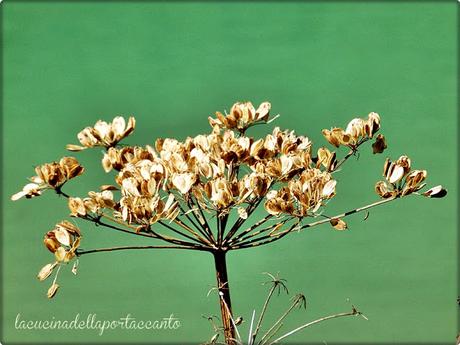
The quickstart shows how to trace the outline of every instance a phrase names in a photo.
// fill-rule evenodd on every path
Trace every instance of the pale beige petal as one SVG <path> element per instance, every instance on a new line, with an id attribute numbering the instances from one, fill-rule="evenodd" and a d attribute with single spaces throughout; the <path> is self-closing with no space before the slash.
<path id="1" fill-rule="evenodd" d="M 189 173 L 184 173 L 182 174 L 175 174 L 172 179 L 172 182 L 175 187 L 183 194 L 185 194 L 189 192 L 194 183 L 196 179 L 196 178 L 195 174 Z"/>
<path id="2" fill-rule="evenodd" d="M 137 183 L 135 179 L 133 178 L 127 178 L 123 180 L 122 185 L 122 192 L 129 194 L 127 195 L 136 196 L 141 196 L 137 187 Z"/>
<path id="3" fill-rule="evenodd" d="M 398 182 L 403 178 L 404 174 L 404 169 L 402 166 L 398 165 L 396 165 L 393 170 L 390 176 L 389 177 L 388 181 L 393 184 Z"/>
<path id="4" fill-rule="evenodd" d="M 261 103 L 256 111 L 256 119 L 254 120 L 265 120 L 265 122 L 268 118 L 270 109 L 271 109 L 271 103 L 269 102 L 265 102 Z"/>
<path id="5" fill-rule="evenodd" d="M 322 192 L 322 197 L 326 197 L 327 198 L 332 197 L 335 193 L 335 189 L 337 182 L 336 180 L 329 180 L 324 186 Z"/>
<path id="6" fill-rule="evenodd" d="M 100 120 L 99 121 L 98 120 L 94 126 L 94 129 L 102 139 L 106 138 L 109 134 L 111 130 L 111 124 L 110 126 L 107 122 Z"/>
<path id="7" fill-rule="evenodd" d="M 58 241 L 62 244 L 66 246 L 70 246 L 70 241 L 71 241 L 69 232 L 63 228 L 56 228 L 54 231 L 55 236 Z"/>
<path id="8" fill-rule="evenodd" d="M 123 135 L 126 127 L 126 123 L 124 118 L 120 116 L 118 116 L 114 118 L 111 124 L 111 129 L 114 133 L 116 138 L 122 138 Z"/>

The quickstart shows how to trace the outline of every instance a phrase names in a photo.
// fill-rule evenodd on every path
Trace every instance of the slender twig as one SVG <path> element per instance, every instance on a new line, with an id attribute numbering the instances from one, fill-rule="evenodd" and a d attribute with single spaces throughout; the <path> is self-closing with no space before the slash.
<path id="1" fill-rule="evenodd" d="M 322 219 L 318 221 L 303 225 L 298 229 L 300 230 L 312 227 L 329 222 L 330 222 L 330 219 L 343 218 L 352 214 L 366 210 L 370 208 L 378 206 L 392 201 L 398 198 L 398 196 L 384 199 L 374 203 L 361 207 L 342 213 L 327 219 Z M 239 244 L 238 246 L 232 247 L 232 249 L 240 249 L 254 247 L 264 245 L 278 240 L 282 238 L 287 235 L 290 231 L 286 231 L 277 236 L 273 236 L 267 235 L 254 240 Z"/>
<path id="2" fill-rule="evenodd" d="M 383 199 L 378 201 L 358 208 L 339 214 L 327 219 L 323 219 L 316 222 L 310 223 L 302 226 L 301 229 L 303 229 L 329 222 L 332 219 L 343 218 L 352 214 L 356 213 L 375 207 L 392 201 L 398 199 L 398 196 L 394 196 L 396 197 L 392 197 L 385 199 Z"/>
<path id="3" fill-rule="evenodd" d="M 153 231 L 150 233 L 133 232 L 107 223 L 102 222 L 99 218 L 95 218 L 90 216 L 86 216 L 81 218 L 95 223 L 97 225 L 108 228 L 118 231 L 138 236 L 147 237 L 155 239 L 160 239 L 167 242 L 179 245 L 186 246 L 191 246 L 195 247 L 200 246 L 195 243 L 184 241 L 171 237 L 162 235 L 157 232 Z M 209 249 L 209 247 L 201 246 L 204 249 Z"/>
<path id="4" fill-rule="evenodd" d="M 337 171 L 340 167 L 342 165 L 353 155 L 356 153 L 360 145 L 361 145 L 369 140 L 369 138 L 364 138 L 360 140 L 357 145 L 348 152 L 335 166 L 331 172 L 333 172 Z"/>
<path id="5" fill-rule="evenodd" d="M 124 226 L 132 229 L 136 231 L 136 227 L 129 224 L 111 216 L 105 213 L 101 213 L 99 216 L 107 219 L 111 221 Z"/>
<path id="6" fill-rule="evenodd" d="M 178 202 L 178 206 L 182 213 L 197 231 L 205 237 L 211 242 L 213 242 L 213 241 L 208 234 L 203 231 L 203 227 L 202 227 L 198 225 L 193 221 L 188 214 L 180 204 L 180 202 Z M 191 207 L 190 209 L 192 212 L 193 214 L 193 210 Z"/>
<path id="7" fill-rule="evenodd" d="M 188 235 L 178 230 L 166 223 L 162 221 L 158 221 L 158 223 L 168 229 L 173 232 L 189 239 L 197 243 L 205 244 L 207 245 L 211 245 L 208 241 L 194 232 L 193 231 L 190 233 L 194 234 L 194 237 Z M 189 231 L 187 227 L 185 227 L 183 228 Z M 181 224 L 179 221 L 177 224 Z"/>
<path id="8" fill-rule="evenodd" d="M 255 315 L 255 311 L 254 309 L 252 315 L 251 319 L 250 328 L 249 330 L 248 345 L 251 345 L 252 343 L 252 331 L 254 323 Z"/>
<path id="9" fill-rule="evenodd" d="M 242 243 L 247 240 L 257 236 L 271 230 L 273 231 L 276 227 L 280 227 L 290 220 L 294 219 L 292 217 L 290 218 L 284 219 L 279 222 L 275 224 L 270 225 L 259 230 L 251 233 L 250 232 L 244 236 L 241 236 L 237 239 L 239 240 L 238 242 L 236 237 L 234 242 L 233 240 L 230 244 L 237 244 Z"/>
<path id="10" fill-rule="evenodd" d="M 89 221 L 95 223 L 98 227 L 100 224 L 100 226 L 112 229 L 113 230 L 126 233 L 137 236 L 147 237 L 151 238 L 155 238 L 157 237 L 152 234 L 140 233 L 133 231 L 121 228 L 114 225 L 102 222 L 100 219 L 92 217 L 87 215 L 88 216 L 83 217 L 79 217 L 79 219 L 81 219 Z"/>
<path id="11" fill-rule="evenodd" d="M 220 212 L 217 212 L 216 220 L 217 230 L 217 245 L 220 246 L 221 246 L 222 242 L 222 238 L 223 236 L 221 227 L 222 223 L 220 219 Z"/>
<path id="12" fill-rule="evenodd" d="M 262 310 L 257 323 L 254 331 L 251 336 L 251 343 L 254 343 L 255 340 L 258 332 L 260 328 L 265 314 L 269 303 L 273 294 L 278 286 L 278 284 L 274 283 L 270 289 L 266 299 L 263 305 Z"/>
<path id="13" fill-rule="evenodd" d="M 259 197 L 256 201 L 250 204 L 246 209 L 247 216 L 246 219 L 240 217 L 236 220 L 234 224 L 226 236 L 223 243 L 227 243 L 231 238 L 241 227 L 244 223 L 251 215 L 257 208 L 262 200 L 263 200 L 263 197 Z"/>
<path id="14" fill-rule="evenodd" d="M 187 219 L 192 225 L 196 230 L 201 230 L 201 226 L 197 225 L 193 220 L 188 214 L 189 212 L 184 209 L 179 201 L 178 202 L 178 206 L 182 213 L 182 215 L 186 217 Z M 187 204 L 187 201 L 183 199 L 182 199 L 185 204 Z"/>
<path id="15" fill-rule="evenodd" d="M 244 236 L 257 228 L 273 217 L 273 215 L 269 214 L 262 219 L 254 224 L 250 227 L 245 230 L 238 235 L 233 238 L 234 239 L 230 238 L 229 243 L 232 244 L 236 242 L 241 238 Z M 224 240 L 224 244 L 226 243 Z"/>
<path id="16" fill-rule="evenodd" d="M 301 219 L 297 219 L 297 221 L 295 222 L 287 229 L 275 234 L 270 233 L 270 234 L 262 236 L 258 238 L 247 240 L 249 241 L 242 242 L 235 246 L 232 246 L 231 249 L 241 249 L 243 248 L 259 246 L 260 244 L 258 243 L 263 243 L 267 242 L 268 244 L 268 241 L 259 242 L 266 239 L 270 239 L 269 241 L 283 237 L 294 230 L 295 228 L 299 226 L 300 220 Z M 272 227 L 276 227 L 276 224 L 275 226 Z"/>
<path id="17" fill-rule="evenodd" d="M 191 197 L 191 201 L 192 201 L 194 205 L 196 205 L 198 209 L 204 224 L 205 229 L 208 233 L 213 243 L 215 242 L 214 236 L 205 215 L 204 214 L 203 210 L 198 200 L 192 196 Z"/>
<path id="18" fill-rule="evenodd" d="M 149 230 L 158 238 L 164 241 L 175 244 L 187 246 L 201 247 L 204 249 L 210 249 L 210 247 L 197 244 L 193 242 L 189 242 L 177 239 L 177 238 L 166 236 L 155 231 L 151 229 Z"/>
<path id="19" fill-rule="evenodd" d="M 274 328 L 271 335 L 262 343 L 259 342 L 258 345 L 263 345 L 267 344 L 268 341 L 274 337 L 281 328 L 283 325 L 282 321 L 281 323 L 280 323 L 275 327 L 277 328 Z"/>
<path id="20" fill-rule="evenodd" d="M 102 248 L 87 250 L 78 250 L 76 254 L 79 256 L 92 253 L 105 252 L 117 251 L 124 250 L 151 249 L 177 249 L 198 250 L 203 250 L 201 251 L 207 250 L 201 247 L 185 246 L 176 245 L 176 246 L 170 245 L 172 246 L 145 245 L 147 246 L 126 246 L 114 247 Z"/>
<path id="21" fill-rule="evenodd" d="M 305 324 L 285 334 L 271 342 L 270 345 L 273 344 L 278 343 L 283 339 L 306 328 L 318 323 L 328 320 L 336 318 L 350 316 L 354 316 L 360 314 L 354 308 L 351 312 L 347 312 L 341 313 L 336 314 L 323 317 Z"/>
<path id="22" fill-rule="evenodd" d="M 290 306 L 282 315 L 272 326 L 262 337 L 258 344 L 260 345 L 264 345 L 265 344 L 276 334 L 279 329 L 280 328 L 276 326 L 282 325 L 282 322 L 296 306 L 298 306 L 302 299 L 301 297 L 306 298 L 301 295 L 296 297 L 293 302 Z"/>

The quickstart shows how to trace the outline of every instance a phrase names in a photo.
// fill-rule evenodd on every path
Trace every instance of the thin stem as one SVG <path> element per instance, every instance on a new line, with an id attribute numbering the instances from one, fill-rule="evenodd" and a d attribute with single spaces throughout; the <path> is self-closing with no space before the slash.
<path id="1" fill-rule="evenodd" d="M 253 310 L 253 311 L 250 324 L 249 333 L 248 341 L 248 345 L 252 345 L 252 332 L 255 316 L 255 310 Z"/>
<path id="2" fill-rule="evenodd" d="M 240 239 L 239 243 L 242 243 L 247 240 L 264 233 L 270 230 L 272 230 L 278 226 L 280 227 L 293 218 L 290 218 L 282 220 L 278 223 L 273 225 L 270 225 L 255 232 L 251 233 L 247 234 L 249 235 L 244 236 Z"/>
<path id="3" fill-rule="evenodd" d="M 276 339 L 272 342 L 269 344 L 274 344 L 279 342 L 283 339 L 306 328 L 318 323 L 328 320 L 336 318 L 350 316 L 354 316 L 358 314 L 359 313 L 355 310 L 350 311 L 352 312 L 348 312 L 340 313 L 323 317 L 305 324 L 287 333 Z"/>
<path id="4" fill-rule="evenodd" d="M 279 323 L 275 329 L 273 329 L 272 335 L 271 335 L 262 343 L 258 342 L 260 343 L 257 345 L 263 345 L 267 344 L 268 341 L 273 338 L 276 333 L 280 330 L 283 325 L 283 323 Z"/>
<path id="5" fill-rule="evenodd" d="M 172 237 L 163 235 L 151 229 L 149 230 L 158 238 L 166 242 L 185 246 L 189 246 L 200 247 L 204 249 L 210 249 L 210 247 L 197 244 L 193 242 L 189 242 L 177 239 L 177 238 Z"/>
<path id="6" fill-rule="evenodd" d="M 193 237 L 188 235 L 178 230 L 173 227 L 162 221 L 158 221 L 159 224 L 170 230 L 175 233 L 187 238 L 197 243 L 209 245 L 211 244 L 205 239 L 197 234 L 193 231 L 190 232 L 195 236 Z M 190 231 L 188 227 L 183 227 L 188 231 Z M 175 223 L 181 225 L 180 221 Z"/>
<path id="7" fill-rule="evenodd" d="M 176 244 L 180 245 L 191 246 L 196 246 L 197 241 L 192 238 L 193 242 L 189 242 L 185 241 L 172 237 L 164 235 L 150 229 L 151 233 L 150 235 L 141 233 L 136 231 L 135 234 L 143 236 L 155 238 L 163 240 L 167 242 Z M 105 214 L 101 215 L 113 221 L 128 227 L 134 230 L 136 230 L 136 228 L 120 221 Z M 95 219 L 95 223 L 112 228 L 121 229 L 105 223 L 101 222 L 100 219 Z M 160 221 L 159 223 L 165 227 L 171 230 L 172 228 L 174 232 L 178 231 L 165 223 Z M 180 232 L 178 233 L 186 237 L 183 233 Z M 134 233 L 132 232 L 128 231 L 124 231 L 128 233 Z"/>
<path id="8" fill-rule="evenodd" d="M 278 286 L 277 284 L 273 284 L 273 285 L 270 289 L 266 299 L 262 308 L 261 314 L 260 315 L 255 329 L 251 337 L 251 343 L 254 343 L 255 340 L 258 332 L 260 328 L 265 314 L 269 303 L 273 294 Z"/>
<path id="9" fill-rule="evenodd" d="M 204 232 L 203 233 L 203 228 L 199 226 L 192 220 L 184 209 L 180 204 L 180 202 L 179 201 L 178 206 L 182 213 L 192 225 L 197 231 L 205 237 L 211 242 L 213 242 L 209 236 L 209 235 Z M 191 209 L 193 214 L 193 210 L 191 207 L 190 209 L 190 211 Z"/>
<path id="10" fill-rule="evenodd" d="M 215 240 L 211 229 L 204 214 L 203 210 L 198 200 L 192 196 L 191 195 L 191 200 L 193 204 L 197 206 L 198 209 L 204 224 L 204 227 L 207 232 L 209 234 L 211 242 L 215 242 Z"/>
<path id="11" fill-rule="evenodd" d="M 178 202 L 178 206 L 182 213 L 192 225 L 196 230 L 201 231 L 201 227 L 196 224 L 190 217 L 188 214 L 180 204 L 180 202 Z M 193 214 L 193 211 L 192 212 Z"/>
<path id="12" fill-rule="evenodd" d="M 136 232 L 136 227 L 112 217 L 105 213 L 103 213 L 99 215 L 101 216 L 99 217 L 103 217 L 111 221 L 129 228 L 135 230 Z"/>
<path id="13" fill-rule="evenodd" d="M 187 200 L 187 204 L 189 208 L 192 212 L 194 219 L 198 222 L 200 226 L 203 231 L 201 232 L 210 242 L 214 242 L 213 240 L 212 233 L 207 223 L 204 218 L 205 217 L 202 218 L 200 214 L 197 212 L 198 208 L 198 206 L 194 203 L 192 198 L 191 197 Z"/>
<path id="14" fill-rule="evenodd" d="M 248 228 L 232 239 L 230 237 L 229 243 L 232 244 L 236 242 L 241 238 L 244 236 L 257 228 L 273 217 L 273 215 L 269 214 L 268 215 Z"/>
<path id="15" fill-rule="evenodd" d="M 92 253 L 105 252 L 117 251 L 126 250 L 149 249 L 176 249 L 199 250 L 204 251 L 208 250 L 201 247 L 183 246 L 176 245 L 176 246 L 171 245 L 171 246 L 146 245 L 148 246 L 125 246 L 115 247 L 101 248 L 89 250 L 81 250 L 77 251 L 77 256 L 79 256 Z"/>
<path id="16" fill-rule="evenodd" d="M 223 243 L 227 243 L 231 238 L 240 228 L 244 223 L 258 207 L 260 203 L 263 199 L 264 198 L 260 197 L 255 202 L 250 204 L 246 209 L 247 217 L 246 219 L 241 218 L 241 217 L 237 219 L 237 220 L 232 227 L 226 236 Z"/>
<path id="17" fill-rule="evenodd" d="M 239 249 L 243 248 L 259 246 L 260 241 L 268 238 L 270 240 L 261 242 L 264 243 L 271 241 L 275 239 L 278 239 L 283 237 L 292 231 L 296 227 L 300 224 L 300 219 L 298 219 L 296 223 L 295 221 L 288 229 L 281 231 L 278 233 L 274 235 L 275 234 L 270 234 L 262 236 L 258 238 L 252 239 L 241 243 L 231 248 L 234 249 Z M 288 220 L 287 220 L 282 224 L 284 225 Z"/>
<path id="18" fill-rule="evenodd" d="M 311 227 L 325 223 L 330 222 L 331 219 L 342 218 L 343 218 L 352 214 L 356 213 L 387 203 L 392 201 L 398 199 L 398 195 L 390 198 L 384 199 L 378 201 L 358 208 L 339 214 L 334 216 L 330 218 L 320 220 L 316 222 L 310 223 L 302 226 L 301 229 L 303 229 Z"/>
<path id="19" fill-rule="evenodd" d="M 220 217 L 220 213 L 221 212 L 217 211 L 216 221 L 217 229 L 217 245 L 220 246 L 221 246 L 222 242 L 222 236 L 223 238 L 222 229 L 221 230 L 222 223 Z"/>
<path id="20" fill-rule="evenodd" d="M 385 199 L 384 199 L 371 204 L 348 211 L 337 215 L 330 218 L 324 219 L 301 226 L 299 229 L 300 230 L 312 227 L 329 222 L 332 219 L 343 218 L 352 214 L 366 210 L 392 201 L 399 198 L 397 196 Z M 282 238 L 287 235 L 291 231 L 285 231 L 277 236 L 271 236 L 269 235 L 263 236 L 255 240 L 244 242 L 232 248 L 233 249 L 240 249 L 259 246 L 267 244 L 278 240 Z"/>
<path id="21" fill-rule="evenodd" d="M 121 232 L 127 233 L 132 235 L 146 237 L 152 238 L 156 238 L 156 236 L 151 235 L 153 234 L 139 233 L 135 232 L 125 229 L 106 223 L 103 222 L 99 219 L 90 216 L 86 216 L 84 217 L 79 217 L 79 219 L 81 219 L 89 221 L 94 223 L 98 226 L 102 226 L 108 228 Z"/>
<path id="22" fill-rule="evenodd" d="M 281 325 L 281 323 L 289 314 L 299 303 L 300 299 L 296 298 L 289 308 L 285 311 L 285 312 L 272 326 L 262 337 L 259 343 L 259 345 L 263 345 L 267 343 L 276 333 L 276 332 L 280 329 L 276 326 Z M 272 331 L 276 331 L 274 332 L 272 334 Z"/>
<path id="23" fill-rule="evenodd" d="M 369 138 L 364 138 L 360 141 L 359 141 L 357 145 L 353 148 L 339 161 L 331 172 L 333 172 L 337 171 L 340 167 L 342 165 L 353 155 L 356 153 L 360 145 L 361 145 L 369 140 Z"/>
<path id="24" fill-rule="evenodd" d="M 204 249 L 208 249 L 208 247 L 200 246 L 195 243 L 184 241 L 174 238 L 162 235 L 154 231 L 150 233 L 140 233 L 127 230 L 107 223 L 102 222 L 100 219 L 86 216 L 87 217 L 80 218 L 86 220 L 91 221 L 98 225 L 118 231 L 138 236 L 147 237 L 156 239 L 160 239 L 167 242 L 184 246 L 202 247 Z"/>

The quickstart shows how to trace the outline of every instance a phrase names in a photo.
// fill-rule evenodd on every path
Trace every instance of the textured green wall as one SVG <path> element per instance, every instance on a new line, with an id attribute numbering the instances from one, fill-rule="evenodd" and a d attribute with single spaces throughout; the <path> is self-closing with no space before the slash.
<path id="1" fill-rule="evenodd" d="M 37 270 L 52 258 L 42 244 L 43 234 L 68 213 L 64 201 L 49 193 L 40 198 L 12 203 L 9 199 L 33 173 L 33 166 L 62 157 L 66 143 L 76 143 L 76 132 L 100 118 L 110 120 L 115 114 L 135 114 L 139 126 L 127 143 L 148 144 L 161 136 L 184 137 L 208 131 L 207 116 L 218 110 L 228 109 L 236 100 L 272 101 L 274 113 L 282 114 L 275 124 L 309 136 L 317 146 L 325 143 L 320 130 L 334 125 L 343 126 L 353 117 L 376 111 L 382 115 L 382 130 L 389 142 L 388 157 L 411 156 L 414 167 L 429 170 L 429 185 L 444 184 L 451 193 L 443 200 L 408 198 L 373 210 L 365 223 L 361 214 L 349 218 L 350 231 L 336 232 L 325 226 L 289 237 L 268 247 L 230 253 L 228 261 L 235 312 L 248 320 L 254 308 L 260 309 L 266 289 L 261 271 L 278 272 L 287 280 L 292 293 L 304 291 L 308 299 L 307 311 L 296 311 L 286 324 L 286 330 L 318 316 L 350 309 L 347 297 L 364 311 L 370 320 L 340 319 L 319 325 L 289 339 L 293 342 L 395 342 L 453 342 L 456 335 L 456 226 L 457 222 L 456 39 L 456 2 L 369 3 L 361 2 L 236 2 L 14 2 L 2 3 L 4 75 L 3 150 L 3 339 L 5 343 L 22 342 L 193 342 L 206 341 L 213 333 L 201 314 L 218 314 L 216 295 L 205 296 L 214 282 L 213 261 L 209 254 L 165 251 L 106 253 L 82 258 L 77 278 L 68 270 L 60 274 L 61 292 L 50 302 L 44 295 L 49 284 L 36 281 Z M 98 318 L 116 319 L 130 313 L 139 319 L 158 319 L 173 313 L 182 320 L 182 327 L 176 332 L 108 331 L 100 338 L 95 331 L 20 331 L 14 329 L 14 319 L 19 312 L 26 319 L 72 318 L 77 314 L 97 313 Z M 372 156 L 369 148 L 339 172 L 338 196 L 330 204 L 330 214 L 377 200 L 372 187 L 379 178 L 385 156 Z M 108 180 L 100 167 L 98 150 L 78 154 L 88 173 L 67 187 L 67 191 L 78 196 Z M 85 247 L 140 243 L 134 238 L 120 236 L 83 224 Z M 266 320 L 272 320 L 286 307 L 287 297 L 277 298 Z M 260 135 L 272 128 L 258 128 L 252 133 Z"/>

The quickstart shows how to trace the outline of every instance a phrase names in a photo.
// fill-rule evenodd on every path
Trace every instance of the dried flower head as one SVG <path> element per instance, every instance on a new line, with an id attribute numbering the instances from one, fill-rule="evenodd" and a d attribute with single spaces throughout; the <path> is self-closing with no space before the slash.
<path id="1" fill-rule="evenodd" d="M 23 197 L 30 198 L 40 195 L 44 189 L 54 189 L 58 191 L 67 181 L 82 174 L 84 169 L 74 157 L 64 157 L 58 162 L 47 163 L 36 167 L 35 171 L 37 175 L 30 178 L 31 182 L 23 187 L 23 190 L 15 194 L 10 199 L 14 201 Z"/>
<path id="2" fill-rule="evenodd" d="M 127 125 L 124 118 L 120 116 L 116 116 L 110 124 L 101 120 L 97 121 L 93 127 L 87 127 L 78 133 L 77 137 L 82 146 L 72 144 L 68 144 L 66 148 L 71 151 L 79 151 L 93 147 L 100 146 L 108 148 L 113 147 L 130 134 L 135 128 L 135 117 L 129 117 Z"/>
<path id="3" fill-rule="evenodd" d="M 53 272 L 57 266 L 57 271 L 53 282 L 47 293 L 48 298 L 53 298 L 60 286 L 56 283 L 61 265 L 66 264 L 75 258 L 77 250 L 80 244 L 81 236 L 80 230 L 75 225 L 65 220 L 57 224 L 56 224 L 54 229 L 46 233 L 44 239 L 44 243 L 48 250 L 54 254 L 54 262 L 47 264 L 41 268 L 37 276 L 40 281 L 46 280 Z"/>
<path id="4" fill-rule="evenodd" d="M 104 209 L 113 209 L 116 205 L 112 191 L 108 190 L 104 190 L 103 192 L 97 192 L 91 191 L 88 193 L 89 197 L 83 199 L 76 197 L 70 197 L 68 200 L 68 206 L 70 211 L 70 215 L 74 217 L 83 217 L 90 213 L 97 215 Z"/>
<path id="5" fill-rule="evenodd" d="M 46 233 L 44 239 L 44 244 L 51 252 L 55 254 L 56 261 L 66 263 L 75 257 L 76 251 L 80 244 L 81 234 L 79 229 L 75 225 L 65 220 L 55 225 L 54 229 Z"/>
<path id="6" fill-rule="evenodd" d="M 336 147 L 342 146 L 356 147 L 361 141 L 370 139 L 380 128 L 380 117 L 377 113 L 371 112 L 367 119 L 357 118 L 354 119 L 349 122 L 345 130 L 341 128 L 332 128 L 331 130 L 325 129 L 322 132 L 328 142 Z"/>
<path id="7" fill-rule="evenodd" d="M 383 198 L 386 198 L 404 196 L 417 192 L 427 184 L 423 183 L 427 176 L 426 170 L 411 170 L 411 159 L 404 155 L 397 160 L 393 162 L 388 159 L 384 162 L 383 176 L 385 177 L 385 181 L 378 181 L 375 186 L 376 193 Z M 432 193 L 436 195 L 437 193 L 441 197 L 448 193 L 441 186 L 437 186 L 422 194 L 429 197 Z"/>
<path id="8" fill-rule="evenodd" d="M 212 127 L 217 126 L 220 128 L 232 129 L 236 129 L 239 131 L 244 131 L 251 126 L 261 122 L 267 122 L 269 118 L 269 113 L 272 105 L 268 102 L 262 102 L 256 110 L 251 102 L 238 102 L 232 106 L 229 114 L 224 115 L 220 112 L 216 112 L 216 119 L 209 117 L 209 122 Z"/>
<path id="9" fill-rule="evenodd" d="M 339 191 L 337 174 L 348 159 L 358 154 L 360 146 L 374 138 L 373 153 L 382 153 L 387 147 L 386 138 L 380 132 L 380 115 L 371 112 L 366 118 L 353 118 L 344 129 L 336 127 L 322 130 L 325 139 L 338 150 L 332 151 L 325 147 L 314 148 L 309 137 L 276 127 L 261 138 L 248 135 L 249 127 L 270 122 L 271 103 L 263 102 L 256 110 L 251 102 L 236 102 L 227 113 L 216 112 L 216 118 L 209 118 L 210 132 L 179 140 L 171 138 L 158 138 L 152 146 L 120 146 L 119 142 L 134 130 L 135 121 L 132 116 L 127 122 L 121 117 L 115 117 L 111 123 L 100 120 L 92 127 L 87 127 L 77 134 L 80 145 L 66 145 L 70 151 L 79 151 L 93 147 L 105 147 L 101 164 L 105 172 L 115 171 L 114 183 L 102 185 L 99 192 L 90 191 L 86 197 L 70 196 L 62 191 L 62 186 L 69 180 L 81 174 L 84 170 L 73 157 L 64 157 L 60 161 L 36 167 L 37 175 L 19 192 L 12 196 L 13 201 L 23 197 L 30 198 L 41 194 L 44 189 L 53 189 L 59 194 L 67 198 L 70 215 L 108 229 L 167 243 L 168 245 L 123 246 L 85 250 L 79 248 L 81 237 L 80 230 L 68 221 L 61 222 L 45 235 L 44 244 L 54 254 L 54 260 L 43 267 L 36 277 L 42 281 L 55 274 L 54 280 L 47 293 L 48 298 L 55 296 L 59 288 L 56 281 L 60 269 L 73 260 L 72 273 L 77 274 L 78 256 L 90 253 L 119 250 L 170 248 L 213 252 L 216 262 L 219 295 L 226 341 L 230 344 L 235 338 L 232 329 L 229 294 L 225 293 L 228 288 L 221 256 L 228 251 L 259 246 L 279 240 L 290 233 L 322 224 L 329 223 L 335 230 L 342 231 L 348 228 L 344 217 L 408 195 L 420 195 L 430 198 L 440 198 L 448 193 L 442 186 L 436 186 L 421 194 L 427 174 L 426 170 L 412 170 L 410 158 L 403 156 L 393 162 L 387 159 L 383 171 L 384 179 L 375 185 L 375 190 L 382 200 L 331 217 L 326 215 L 326 207 Z M 265 212 L 264 217 L 254 222 L 251 218 L 257 211 Z M 272 277 L 276 287 L 284 286 L 280 279 Z M 350 315 L 359 314 L 354 307 Z M 342 147 L 348 148 L 344 155 L 341 151 Z M 259 326 L 256 326 L 253 343 Z M 252 225 L 243 227 L 245 221 Z"/>

